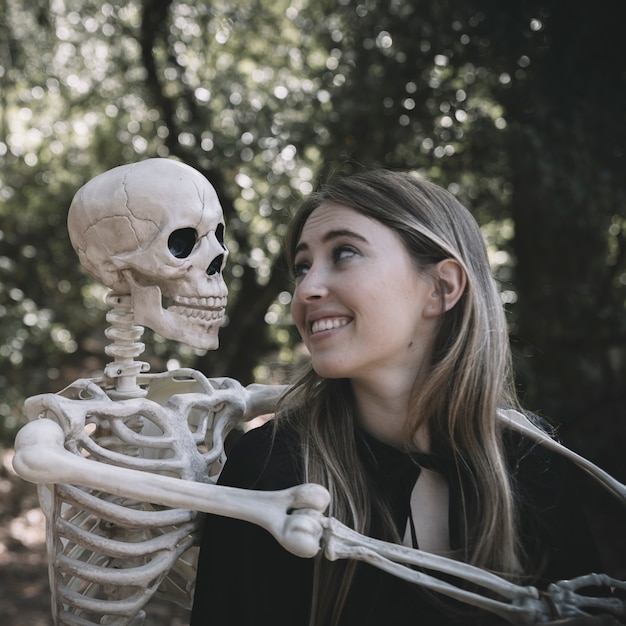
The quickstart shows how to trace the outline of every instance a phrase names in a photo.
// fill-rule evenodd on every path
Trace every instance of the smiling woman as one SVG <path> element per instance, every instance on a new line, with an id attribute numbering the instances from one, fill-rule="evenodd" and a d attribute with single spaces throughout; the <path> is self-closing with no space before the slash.
<path id="1" fill-rule="evenodd" d="M 455 304 L 465 288 L 465 274 L 458 261 L 446 259 L 436 264 L 420 265 L 411 256 L 397 233 L 376 220 L 345 206 L 333 203 L 323 203 L 310 215 L 301 232 L 294 261 L 296 284 L 292 302 L 293 318 L 305 344 L 311 353 L 313 369 L 324 378 L 350 378 L 356 395 L 361 423 L 381 440 L 393 445 L 404 446 L 404 413 L 421 371 L 430 357 L 440 315 Z M 367 407 L 384 400 L 399 408 L 389 413 L 399 419 L 382 423 Z"/>
<path id="2" fill-rule="evenodd" d="M 431 182 L 410 174 L 378 170 L 338 179 L 305 201 L 293 218 L 286 251 L 295 277 L 292 316 L 312 358 L 285 397 L 274 420 L 246 434 L 231 452 L 220 479 L 221 484 L 265 490 L 283 489 L 302 482 L 322 483 L 332 495 L 329 514 L 361 533 L 453 558 L 538 587 L 602 569 L 579 498 L 576 471 L 567 461 L 508 429 L 498 417 L 499 409 L 519 409 L 512 382 L 509 344 L 505 318 L 480 231 L 472 215 L 451 194 Z M 208 516 L 200 559 L 192 624 L 272 625 L 441 625 L 502 623 L 498 618 L 419 589 L 369 565 L 325 560 L 320 554 L 313 562 L 288 555 L 267 533 L 244 522 Z M 575 624 L 597 623 L 590 616 Z"/>

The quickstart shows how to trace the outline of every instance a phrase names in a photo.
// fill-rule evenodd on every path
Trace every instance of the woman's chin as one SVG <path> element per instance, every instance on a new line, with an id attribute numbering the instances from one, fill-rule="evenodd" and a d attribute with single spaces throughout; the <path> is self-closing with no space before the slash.
<path id="1" fill-rule="evenodd" d="M 331 379 L 348 378 L 349 374 L 345 370 L 345 368 L 338 367 L 337 363 L 329 363 L 325 362 L 321 363 L 317 363 L 313 360 L 312 365 L 315 372 L 322 378 Z"/>

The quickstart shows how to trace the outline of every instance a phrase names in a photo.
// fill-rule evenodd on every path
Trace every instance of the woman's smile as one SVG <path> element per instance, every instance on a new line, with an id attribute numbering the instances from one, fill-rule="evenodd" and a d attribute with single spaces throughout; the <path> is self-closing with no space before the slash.
<path id="1" fill-rule="evenodd" d="M 345 326 L 350 323 L 350 318 L 346 317 L 335 317 L 333 318 L 326 318 L 314 321 L 311 325 L 311 334 L 313 335 L 317 334 L 321 332 L 339 328 Z"/>

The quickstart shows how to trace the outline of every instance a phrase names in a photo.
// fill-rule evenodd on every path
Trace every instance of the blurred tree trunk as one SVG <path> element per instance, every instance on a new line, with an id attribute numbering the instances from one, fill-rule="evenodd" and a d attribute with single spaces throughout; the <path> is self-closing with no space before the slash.
<path id="1" fill-rule="evenodd" d="M 516 257 L 515 284 L 519 299 L 515 308 L 514 348 L 518 356 L 519 379 L 526 405 L 564 425 L 560 437 L 624 480 L 626 473 L 623 451 L 626 447 L 626 333 L 623 274 L 626 249 L 626 172 L 623 165 L 626 148 L 626 42 L 614 12 L 596 4 L 563 1 L 541 4 L 550 39 L 544 58 L 531 59 L 526 83 L 501 95 L 512 124 L 509 135 L 510 179 L 514 188 L 511 207 L 515 226 L 514 250 Z"/>

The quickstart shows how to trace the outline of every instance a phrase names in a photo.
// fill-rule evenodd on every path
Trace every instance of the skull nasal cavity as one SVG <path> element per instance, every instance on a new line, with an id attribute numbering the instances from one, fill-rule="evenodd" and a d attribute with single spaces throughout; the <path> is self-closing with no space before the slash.
<path id="1" fill-rule="evenodd" d="M 224 259 L 224 255 L 219 255 L 213 260 L 207 269 L 206 273 L 210 276 L 220 273 L 223 263 Z"/>
<path id="2" fill-rule="evenodd" d="M 223 249 L 226 250 L 226 247 L 224 243 L 224 225 L 220 223 L 217 227 L 215 233 L 216 238 Z"/>
<path id="3" fill-rule="evenodd" d="M 197 238 L 197 234 L 195 229 L 190 227 L 176 230 L 169 235 L 168 242 L 168 249 L 173 256 L 177 258 L 183 259 L 189 256 L 195 246 Z"/>

